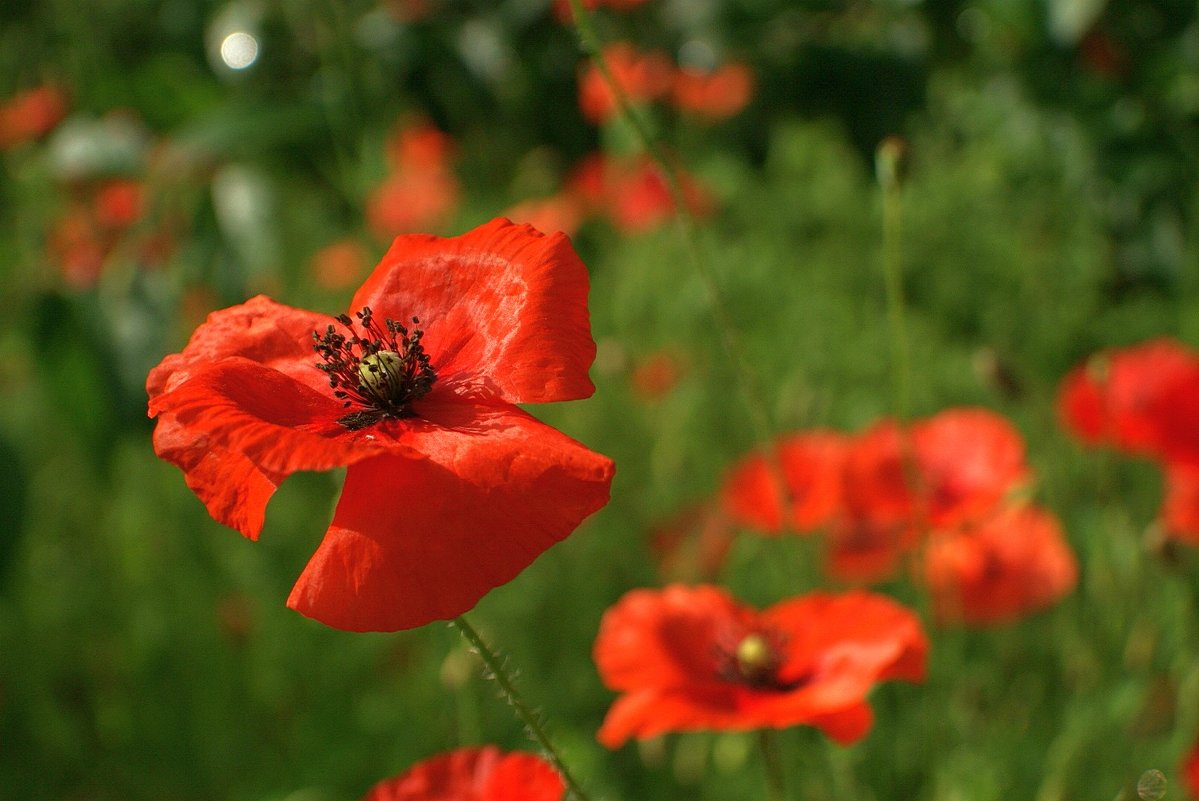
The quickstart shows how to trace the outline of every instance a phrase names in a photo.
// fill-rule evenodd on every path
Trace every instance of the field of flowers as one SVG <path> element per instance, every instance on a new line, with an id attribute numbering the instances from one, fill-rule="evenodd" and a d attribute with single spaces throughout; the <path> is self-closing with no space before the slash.
<path id="1" fill-rule="evenodd" d="M 13 1 L 0 11 L 0 798 L 24 801 L 635 801 L 1087 801 L 1199 799 L 1199 10 L 1190 0 L 201 0 Z"/>

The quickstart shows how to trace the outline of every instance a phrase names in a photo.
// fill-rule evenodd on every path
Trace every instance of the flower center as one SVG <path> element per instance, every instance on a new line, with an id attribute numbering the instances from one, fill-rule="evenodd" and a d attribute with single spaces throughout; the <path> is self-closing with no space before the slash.
<path id="1" fill-rule="evenodd" d="M 746 685 L 756 690 L 786 692 L 793 690 L 804 683 L 807 679 L 786 680 L 779 674 L 782 662 L 780 635 L 772 631 L 749 633 L 740 639 L 733 650 L 722 654 L 719 674 L 724 680 Z"/>
<path id="2" fill-rule="evenodd" d="M 746 683 L 752 686 L 769 686 L 774 683 L 775 675 L 779 662 L 779 656 L 764 635 L 757 633 L 752 633 L 742 638 L 736 647 L 733 657 L 737 675 Z"/>
<path id="3" fill-rule="evenodd" d="M 328 376 L 334 396 L 343 401 L 344 409 L 358 408 L 338 419 L 338 423 L 351 430 L 361 429 L 388 418 L 397 419 L 415 416 L 410 404 L 429 392 L 437 377 L 421 342 L 424 332 L 418 328 L 409 328 L 389 318 L 380 327 L 368 306 L 355 314 L 357 323 L 345 314 L 335 319 L 350 332 L 347 337 L 330 324 L 324 333 L 313 331 L 314 349 L 324 361 L 315 365 Z M 413 326 L 419 325 L 418 318 L 412 317 Z"/>

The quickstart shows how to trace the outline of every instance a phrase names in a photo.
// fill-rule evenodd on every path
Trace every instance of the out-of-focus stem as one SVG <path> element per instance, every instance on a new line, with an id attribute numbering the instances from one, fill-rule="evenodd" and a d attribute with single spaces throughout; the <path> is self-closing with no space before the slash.
<path id="1" fill-rule="evenodd" d="M 563 761 L 558 751 L 551 742 L 539 716 L 523 699 L 516 688 L 511 675 L 504 665 L 503 661 L 463 616 L 454 619 L 452 623 L 482 660 L 490 676 L 500 688 L 509 704 L 513 707 L 518 718 L 525 724 L 528 734 L 540 747 L 549 761 L 561 776 L 567 788 L 567 801 L 589 801 L 588 796 L 584 793 Z"/>
<path id="2" fill-rule="evenodd" d="M 888 319 L 890 331 L 892 382 L 895 415 L 901 427 L 907 424 L 910 414 L 910 348 L 905 316 L 905 303 L 903 290 L 902 237 L 903 209 L 902 187 L 906 145 L 898 138 L 890 137 L 880 144 L 876 157 L 878 178 L 882 191 L 883 236 L 882 255 Z"/>
<path id="3" fill-rule="evenodd" d="M 783 507 L 785 522 L 789 517 L 792 501 L 773 434 L 768 405 L 756 377 L 745 362 L 737 328 L 729 311 L 713 267 L 699 241 L 696 224 L 688 203 L 679 172 L 671 162 L 647 123 L 629 101 L 623 89 L 615 80 L 603 55 L 600 40 L 593 27 L 590 15 L 580 0 L 569 0 L 575 27 L 583 50 L 591 59 L 613 96 L 620 113 L 628 122 L 642 147 L 651 158 L 665 182 L 675 210 L 675 219 L 693 264 L 705 289 L 713 317 L 729 362 L 736 374 L 758 441 L 763 443 L 774 483 Z"/>
<path id="4" fill-rule="evenodd" d="M 769 801 L 785 801 L 784 771 L 779 751 L 775 730 L 763 728 L 758 730 L 758 743 L 764 766 L 767 788 L 767 797 Z"/>

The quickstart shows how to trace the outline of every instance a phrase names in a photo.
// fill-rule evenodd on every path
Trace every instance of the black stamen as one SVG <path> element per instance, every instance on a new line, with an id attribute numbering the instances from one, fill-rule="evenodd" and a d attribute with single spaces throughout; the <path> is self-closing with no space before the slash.
<path id="1" fill-rule="evenodd" d="M 314 365 L 328 375 L 334 397 L 345 399 L 344 408 L 363 407 L 339 419 L 340 424 L 354 431 L 388 418 L 397 419 L 414 416 L 411 403 L 429 392 L 437 377 L 421 342 L 424 332 L 418 328 L 409 329 L 389 318 L 382 328 L 376 325 L 370 307 L 355 313 L 362 335 L 355 331 L 355 322 L 346 314 L 334 318 L 348 330 L 349 337 L 337 332 L 330 324 L 323 335 L 313 331 L 314 348 L 324 362 Z M 420 320 L 412 317 L 414 327 Z"/>

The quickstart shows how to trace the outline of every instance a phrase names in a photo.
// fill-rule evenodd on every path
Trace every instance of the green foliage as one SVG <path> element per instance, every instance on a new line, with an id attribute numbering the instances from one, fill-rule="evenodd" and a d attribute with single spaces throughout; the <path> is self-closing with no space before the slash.
<path id="1" fill-rule="evenodd" d="M 806 728 L 782 732 L 792 798 L 871 801 L 1108 798 L 1131 789 L 1146 768 L 1162 769 L 1179 799 L 1178 760 L 1199 729 L 1199 555 L 1149 547 L 1162 487 L 1151 466 L 1077 448 L 1058 426 L 1052 401 L 1061 375 L 1093 350 L 1168 334 L 1199 345 L 1195 234 L 1195 9 L 1176 3 L 1101 4 L 1098 31 L 1131 54 L 1111 77 L 1088 67 L 1079 43 L 1054 41 L 1038 3 L 790 3 L 746 0 L 693 16 L 646 7 L 601 19 L 603 32 L 673 49 L 696 38 L 758 62 L 758 96 L 741 116 L 709 127 L 664 110 L 655 121 L 686 167 L 717 199 L 699 230 L 738 329 L 740 353 L 726 354 L 703 286 L 673 225 L 628 235 L 603 220 L 586 222 L 574 240 L 592 274 L 592 323 L 599 348 L 594 399 L 532 411 L 617 462 L 612 503 L 470 615 L 520 670 L 518 681 L 594 799 L 761 798 L 763 782 L 752 734 L 682 734 L 608 753 L 593 738 L 612 695 L 601 686 L 589 653 L 602 612 L 630 588 L 661 583 L 648 535 L 658 524 L 715 493 L 731 462 L 757 445 L 744 384 L 729 360 L 744 359 L 779 431 L 821 426 L 858 431 L 893 410 L 881 250 L 881 199 L 866 158 L 882 134 L 904 133 L 914 154 L 904 202 L 903 253 L 915 415 L 975 404 L 1006 414 L 1024 434 L 1039 479 L 1033 494 L 1060 517 L 1082 566 L 1078 589 L 1057 607 L 1016 623 L 981 631 L 935 628 L 928 682 L 881 686 L 873 695 L 877 724 L 861 744 L 841 750 Z M 273 499 L 261 543 L 247 543 L 210 520 L 174 468 L 154 458 L 140 387 L 149 366 L 181 345 L 205 312 L 263 291 L 294 305 L 341 312 L 352 287 L 322 287 L 308 269 L 313 253 L 335 239 L 353 237 L 376 259 L 385 245 L 366 230 L 366 197 L 387 171 L 384 142 L 401 114 L 425 114 L 455 137 L 463 201 L 437 232 L 459 231 L 561 184 L 570 164 L 622 131 L 591 129 L 574 110 L 578 55 L 572 34 L 536 2 L 432 4 L 434 15 L 406 20 L 362 2 L 245 5 L 263 38 L 262 64 L 240 75 L 213 66 L 205 35 L 223 11 L 213 5 L 125 0 L 92 5 L 17 3 L 0 14 L 0 63 L 5 95 L 48 79 L 67 87 L 77 121 L 131 108 L 148 140 L 133 171 L 157 190 L 149 214 L 106 259 L 96 284 L 82 289 L 61 277 L 51 232 L 74 198 L 106 173 L 64 176 L 61 136 L 0 151 L 0 622 L 0 799 L 342 801 L 431 754 L 470 742 L 531 747 L 454 633 L 440 624 L 390 636 L 330 631 L 283 608 L 288 591 L 329 520 L 340 476 L 294 475 Z M 748 601 L 765 605 L 821 584 L 815 541 L 741 534 L 719 579 Z M 634 368 L 664 350 L 679 362 L 679 381 L 660 397 L 638 390 Z M 175 238 L 167 256 L 152 265 L 130 242 L 166 220 Z M 909 581 L 884 588 L 921 609 L 927 602 Z M 250 205 L 222 209 L 222 186 Z"/>

